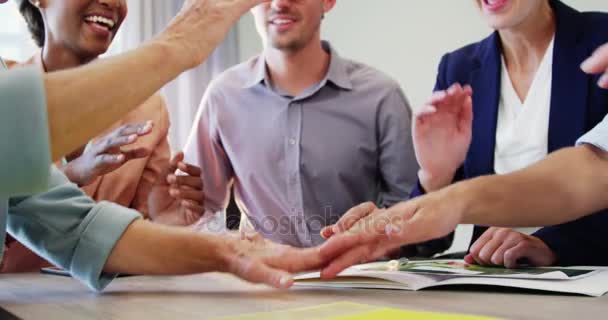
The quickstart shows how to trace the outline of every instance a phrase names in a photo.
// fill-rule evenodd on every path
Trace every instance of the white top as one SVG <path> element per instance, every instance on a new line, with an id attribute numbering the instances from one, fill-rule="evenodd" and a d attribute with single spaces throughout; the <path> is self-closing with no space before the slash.
<path id="1" fill-rule="evenodd" d="M 534 78 L 525 101 L 520 100 L 513 86 L 503 56 L 502 60 L 501 87 L 497 121 L 494 165 L 494 169 L 497 174 L 507 174 L 529 166 L 545 158 L 548 153 L 548 137 L 551 96 L 554 38 L 548 47 Z M 451 248 L 447 252 L 453 252 L 466 251 L 472 239 L 473 225 L 460 225 L 457 231 L 457 236 Z M 536 232 L 539 228 L 516 228 L 517 231 L 528 234 Z"/>
<path id="2" fill-rule="evenodd" d="M 552 81 L 553 47 L 554 41 L 552 40 L 538 69 L 532 83 L 525 101 L 520 100 L 513 86 L 503 57 L 502 62 L 501 95 L 499 104 L 496 137 L 494 169 L 497 174 L 506 174 L 529 166 L 545 158 L 548 153 L 548 137 Z"/>

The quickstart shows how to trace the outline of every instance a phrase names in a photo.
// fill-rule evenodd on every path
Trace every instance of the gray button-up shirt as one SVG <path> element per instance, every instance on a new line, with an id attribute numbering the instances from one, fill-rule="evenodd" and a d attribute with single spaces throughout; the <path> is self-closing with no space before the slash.
<path id="1" fill-rule="evenodd" d="M 342 58 L 324 42 L 324 47 L 331 55 L 330 66 L 326 78 L 297 97 L 292 97 L 273 87 L 268 77 L 263 56 L 254 58 L 229 70 L 213 81 L 204 97 L 185 148 L 186 160 L 202 167 L 206 209 L 212 211 L 224 210 L 227 204 L 230 186 L 233 181 L 238 205 L 250 224 L 265 237 L 278 242 L 303 247 L 318 245 L 324 241 L 318 233 L 322 227 L 334 223 L 350 208 L 363 202 L 372 201 L 382 206 L 390 206 L 407 198 L 416 181 L 417 165 L 411 139 L 411 111 L 403 92 L 395 81 L 368 66 Z"/>

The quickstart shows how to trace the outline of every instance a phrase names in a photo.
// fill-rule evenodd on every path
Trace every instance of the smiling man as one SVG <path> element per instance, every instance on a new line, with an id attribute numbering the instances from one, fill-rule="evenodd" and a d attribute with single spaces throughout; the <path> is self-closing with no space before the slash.
<path id="1" fill-rule="evenodd" d="M 325 15 L 335 6 L 337 0 L 275 0 L 255 7 L 252 11 L 265 49 L 260 55 L 227 71 L 211 84 L 199 110 L 192 133 L 185 149 L 187 162 L 202 166 L 206 211 L 211 214 L 226 209 L 229 185 L 233 182 L 242 216 L 241 229 L 254 229 L 269 239 L 300 247 L 319 245 L 323 240 L 319 234 L 321 228 L 336 221 L 348 209 L 363 201 L 372 201 L 381 206 L 388 206 L 407 198 L 416 178 L 417 166 L 413 150 L 410 129 L 411 112 L 407 101 L 398 84 L 387 76 L 365 65 L 342 58 L 327 42 L 321 40 L 321 25 Z"/>

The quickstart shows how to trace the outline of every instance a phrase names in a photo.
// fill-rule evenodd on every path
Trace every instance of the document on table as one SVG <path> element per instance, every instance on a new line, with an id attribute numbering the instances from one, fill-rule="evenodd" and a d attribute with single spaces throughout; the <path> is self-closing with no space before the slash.
<path id="1" fill-rule="evenodd" d="M 401 320 L 405 319 L 418 320 L 496 320 L 496 318 L 463 315 L 459 314 L 449 314 L 429 312 L 412 311 L 359 304 L 348 302 L 341 302 L 337 303 L 323 305 L 312 307 L 253 314 L 231 317 L 221 318 L 216 320 L 256 320 L 260 319 L 269 320 L 282 320 L 286 319 L 295 320 L 373 320 L 379 319 L 386 320 Z"/>

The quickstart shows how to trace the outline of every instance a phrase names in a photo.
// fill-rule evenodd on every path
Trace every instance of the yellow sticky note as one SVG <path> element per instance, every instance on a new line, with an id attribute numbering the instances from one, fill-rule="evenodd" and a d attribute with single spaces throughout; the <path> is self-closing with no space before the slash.
<path id="1" fill-rule="evenodd" d="M 335 317 L 323 320 L 370 320 L 374 319 L 391 320 L 490 320 L 493 318 L 474 316 L 470 316 L 454 314 L 448 314 L 424 312 L 418 312 L 394 309 L 381 309 L 356 315 L 340 317 Z"/>
<path id="2" fill-rule="evenodd" d="M 486 320 L 497 320 L 492 318 L 475 316 L 469 316 L 461 315 L 411 311 L 385 308 L 348 302 L 341 302 L 337 303 L 323 305 L 312 307 L 245 315 L 225 318 L 219 320 L 256 320 L 260 319 L 269 320 L 282 320 L 286 319 L 295 320 L 373 320 L 379 319 L 386 320 Z"/>

